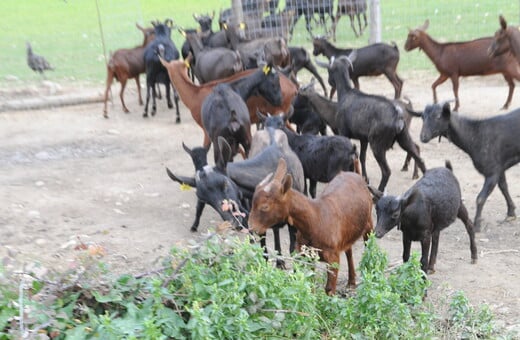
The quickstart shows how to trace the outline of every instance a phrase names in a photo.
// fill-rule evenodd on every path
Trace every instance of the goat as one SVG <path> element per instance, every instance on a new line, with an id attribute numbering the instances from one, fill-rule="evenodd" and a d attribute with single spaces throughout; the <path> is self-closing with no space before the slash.
<path id="1" fill-rule="evenodd" d="M 435 137 L 442 136 L 447 138 L 470 156 L 477 171 L 485 177 L 484 185 L 477 197 L 476 201 L 477 207 L 474 221 L 475 229 L 478 233 L 481 229 L 481 214 L 485 202 L 497 184 L 507 202 L 507 220 L 512 220 L 516 218 L 515 211 L 515 206 L 509 194 L 505 171 L 520 161 L 520 142 L 516 136 L 520 128 L 520 108 L 506 114 L 485 119 L 472 119 L 451 111 L 449 103 L 442 104 L 427 105 L 422 114 L 423 124 L 420 134 L 421 142 L 426 143 Z"/>
<path id="2" fill-rule="evenodd" d="M 364 30 L 367 26 L 367 18 L 366 16 L 367 4 L 366 0 L 339 0 L 338 3 L 335 17 L 334 17 L 331 30 L 332 32 L 333 41 L 336 41 L 336 28 L 339 21 L 342 15 L 348 15 L 350 19 L 350 24 L 353 31 L 356 37 L 362 36 Z M 356 29 L 354 23 L 355 20 L 354 17 L 357 17 L 359 28 L 359 35 Z M 361 22 L 360 15 L 362 15 L 364 20 L 364 27 L 361 26 Z"/>
<path id="3" fill-rule="evenodd" d="M 335 133 L 354 139 L 360 140 L 360 160 L 362 167 L 362 174 L 368 181 L 365 163 L 368 144 L 370 145 L 383 175 L 378 189 L 383 190 L 387 183 L 391 172 L 386 160 L 386 151 L 397 141 L 402 148 L 415 160 L 417 166 L 424 172 L 425 167 L 415 143 L 411 139 L 403 114 L 399 112 L 395 103 L 383 97 L 365 94 L 351 87 L 348 72 L 348 66 L 344 63 L 349 60 L 343 56 L 333 62 L 329 69 L 329 81 L 331 86 L 341 85 L 341 92 L 338 87 L 338 96 L 339 100 L 337 103 L 319 95 L 310 87 L 306 87 L 300 90 L 300 94 L 308 98 L 315 111 L 323 118 Z"/>
<path id="4" fill-rule="evenodd" d="M 166 96 L 168 108 L 172 108 L 173 106 L 170 95 L 170 80 L 167 71 L 161 64 L 159 57 L 168 61 L 179 59 L 179 53 L 175 45 L 171 39 L 171 27 L 173 23 L 171 19 L 167 19 L 164 24 L 159 22 L 151 22 L 154 27 L 155 39 L 145 48 L 144 55 L 144 59 L 146 71 L 147 96 L 144 110 L 143 117 L 148 117 L 148 107 L 151 91 L 152 97 L 152 117 L 156 112 L 156 84 L 161 83 L 165 85 L 166 89 Z M 180 123 L 180 115 L 178 103 L 178 94 L 173 87 L 176 110 L 176 123 Z"/>
<path id="5" fill-rule="evenodd" d="M 192 69 L 200 84 L 230 76 L 242 70 L 243 66 L 239 53 L 224 47 L 208 48 L 204 48 L 202 42 L 197 33 L 181 31 L 189 43 L 194 57 L 195 64 Z"/>
<path id="6" fill-rule="evenodd" d="M 496 31 L 491 44 L 488 50 L 489 55 L 494 57 L 502 54 L 509 51 L 515 56 L 516 60 L 520 63 L 520 29 L 516 26 L 508 26 L 506 20 L 501 14 L 499 17 L 500 29 Z"/>
<path id="7" fill-rule="evenodd" d="M 248 109 L 245 101 L 254 89 L 253 85 L 248 92 L 244 94 L 244 98 L 236 92 L 239 88 L 243 92 L 243 87 L 248 85 L 244 81 L 253 79 L 243 78 L 242 80 L 238 80 L 234 83 L 222 83 L 215 86 L 212 92 L 205 99 L 202 105 L 201 112 L 203 127 L 213 144 L 215 163 L 223 162 L 219 159 L 220 153 L 217 138 L 221 137 L 225 138 L 231 148 L 232 152 L 231 157 L 234 157 L 237 153 L 240 144 L 244 149 L 246 158 L 248 156 L 252 138 L 250 125 L 251 125 Z M 247 82 L 252 84 L 254 82 Z"/>
<path id="8" fill-rule="evenodd" d="M 259 66 L 259 61 L 261 62 L 272 63 L 273 65 L 285 67 L 288 63 L 290 53 L 284 38 L 276 37 L 274 38 L 258 38 L 254 40 L 239 42 L 236 48 L 242 58 L 242 62 L 245 69 L 255 68 Z"/>
<path id="9" fill-rule="evenodd" d="M 269 86 L 271 91 L 276 90 L 279 86 L 282 92 L 281 104 L 270 104 L 265 98 L 256 95 L 250 97 L 246 102 L 250 115 L 251 123 L 257 123 L 256 109 L 264 113 L 269 112 L 277 113 L 282 112 L 289 112 L 292 104 L 292 101 L 297 92 L 296 86 L 286 77 L 278 73 L 269 67 L 258 70 L 248 70 L 240 72 L 228 78 L 223 79 L 207 83 L 200 86 L 193 84 L 187 75 L 187 65 L 181 61 L 175 61 L 167 62 L 162 60 L 163 64 L 166 68 L 172 82 L 179 92 L 181 99 L 191 112 L 193 118 L 198 125 L 202 127 L 201 112 L 201 106 L 204 99 L 212 90 L 215 85 L 221 82 L 230 82 L 244 77 L 250 75 L 255 72 L 266 72 L 267 78 L 272 79 L 270 85 L 266 85 L 266 93 Z M 208 146 L 210 142 L 209 138 L 205 133 L 203 146 Z M 278 82 L 274 81 L 277 77 Z"/>
<path id="10" fill-rule="evenodd" d="M 289 118 L 289 122 L 295 124 L 297 133 L 304 134 L 317 134 L 326 135 L 326 131 L 327 125 L 324 119 L 316 112 L 314 108 L 310 103 L 309 99 L 303 95 L 300 94 L 301 90 L 300 88 L 298 95 L 295 98 L 293 104 L 294 109 L 292 114 Z"/>
<path id="11" fill-rule="evenodd" d="M 341 171 L 355 171 L 354 164 L 357 157 L 357 153 L 356 148 L 347 137 L 341 136 L 317 136 L 309 134 L 299 135 L 285 127 L 285 115 L 269 116 L 264 116 L 260 113 L 266 128 L 273 127 L 281 130 L 286 134 L 290 147 L 296 154 L 301 162 L 303 168 L 305 181 L 304 194 L 307 195 L 307 178 L 309 181 L 309 193 L 312 198 L 316 198 L 316 188 L 317 182 L 328 183 Z"/>
<path id="12" fill-rule="evenodd" d="M 121 83 L 120 98 L 124 113 L 130 113 L 124 102 L 124 92 L 126 85 L 127 79 L 135 79 L 138 93 L 139 105 L 143 105 L 140 82 L 139 78 L 141 73 L 145 73 L 144 54 L 145 47 L 155 38 L 154 28 L 144 28 L 137 24 L 136 27 L 143 33 L 144 37 L 142 45 L 129 49 L 118 49 L 112 54 L 107 65 L 107 71 L 106 86 L 104 98 L 104 106 L 103 113 L 105 118 L 108 118 L 107 107 L 107 103 L 109 94 L 109 90 L 112 84 L 114 78 Z"/>
<path id="13" fill-rule="evenodd" d="M 42 56 L 34 53 L 31 46 L 29 42 L 26 42 L 27 62 L 28 65 L 33 71 L 38 72 L 45 78 L 44 71 L 49 70 L 54 70 L 54 69 L 46 59 Z"/>
<path id="14" fill-rule="evenodd" d="M 459 107 L 459 99 L 458 95 L 459 83 L 459 77 L 463 76 L 486 75 L 501 73 L 508 84 L 509 90 L 507 99 L 502 109 L 507 109 L 511 101 L 515 86 L 513 79 L 520 80 L 520 69 L 517 62 L 512 55 L 506 54 L 491 58 L 488 56 L 488 49 L 492 42 L 493 37 L 486 37 L 469 41 L 462 42 L 440 43 L 436 41 L 425 32 L 429 25 L 429 19 L 423 25 L 413 30 L 410 29 L 405 44 L 405 51 L 411 51 L 416 48 L 423 50 L 433 63 L 440 74 L 438 78 L 432 83 L 433 97 L 434 103 L 437 103 L 436 87 L 444 82 L 449 78 L 452 82 L 456 105 L 453 110 L 457 111 Z"/>
<path id="15" fill-rule="evenodd" d="M 475 233 L 466 208 L 462 201 L 460 186 L 452 171 L 451 164 L 447 161 L 446 166 L 427 170 L 422 178 L 403 194 L 397 197 L 386 195 L 373 188 L 369 188 L 377 202 L 376 207 L 377 220 L 375 230 L 375 236 L 379 239 L 396 226 L 402 231 L 403 239 L 403 261 L 408 262 L 410 255 L 411 241 L 420 241 L 422 250 L 421 263 L 422 270 L 428 274 L 435 272 L 434 267 L 437 256 L 440 232 L 454 222 L 457 217 L 463 222 L 470 239 L 470 247 L 472 263 L 477 263 L 477 250 L 475 242 Z M 429 254 L 431 244 L 431 253 Z"/>
<path id="16" fill-rule="evenodd" d="M 358 56 L 352 65 L 350 75 L 356 89 L 360 90 L 359 81 L 359 76 L 376 76 L 384 74 L 394 88 L 394 99 L 401 97 L 403 82 L 396 72 L 400 57 L 399 51 L 397 45 L 390 45 L 382 43 L 376 43 L 356 49 Z M 338 48 L 332 44 L 323 37 L 315 37 L 312 42 L 313 44 L 313 56 L 323 55 L 328 58 L 330 63 L 331 57 L 348 56 L 354 49 L 344 49 Z M 330 99 L 334 95 L 335 89 L 331 88 Z"/>
<path id="17" fill-rule="evenodd" d="M 242 192 L 239 188 L 229 177 L 225 175 L 225 169 L 220 168 L 219 166 L 211 167 L 207 165 L 207 155 L 208 149 L 201 147 L 190 149 L 183 142 L 182 147 L 190 156 L 194 164 L 196 173 L 195 177 L 191 177 L 175 175 L 170 169 L 166 168 L 166 172 L 172 180 L 181 184 L 186 184 L 196 189 L 197 202 L 195 219 L 190 229 L 192 232 L 196 232 L 200 223 L 200 218 L 206 204 L 209 204 L 220 215 L 223 220 L 231 222 L 236 227 L 244 226 L 246 222 L 240 215 L 234 216 L 231 211 L 223 211 L 222 204 L 224 200 L 233 201 L 238 205 L 237 209 L 243 212 L 247 210 L 244 207 L 243 196 Z"/>
<path id="18" fill-rule="evenodd" d="M 373 231 L 372 212 L 372 201 L 371 196 L 363 179 L 359 174 L 351 172 L 340 172 L 326 187 L 319 198 L 311 200 L 304 195 L 292 189 L 292 177 L 287 172 L 285 161 L 281 159 L 274 175 L 267 176 L 256 188 L 253 196 L 252 205 L 248 221 L 251 230 L 258 233 L 263 233 L 274 224 L 287 221 L 298 229 L 298 245 L 304 244 L 320 249 L 320 259 L 329 264 L 339 264 L 340 258 L 340 252 L 344 251 L 348 261 L 348 286 L 355 286 L 356 282 L 354 263 L 352 253 L 352 244 L 362 236 L 366 242 L 369 233 Z M 325 290 L 327 294 L 333 295 L 336 291 L 336 285 L 339 266 L 331 266 L 328 271 Z"/>
<path id="19" fill-rule="evenodd" d="M 289 47 L 290 57 L 290 71 L 296 76 L 299 71 L 304 68 L 308 70 L 320 84 L 324 92 L 324 95 L 327 95 L 327 90 L 324 82 L 321 76 L 316 68 L 312 62 L 310 57 L 306 49 L 302 47 L 296 47 L 292 46 L 294 47 Z"/>
<path id="20" fill-rule="evenodd" d="M 305 19 L 306 23 L 306 28 L 310 35 L 313 36 L 311 25 L 311 19 L 313 18 L 314 14 L 318 14 L 319 18 L 318 24 L 324 26 L 326 31 L 328 31 L 326 23 L 327 19 L 327 15 L 333 21 L 333 0 L 305 1 L 307 0 L 287 0 L 286 5 L 284 11 L 294 11 L 294 15 L 290 25 L 289 33 L 292 38 L 294 27 L 301 16 L 303 15 Z"/>

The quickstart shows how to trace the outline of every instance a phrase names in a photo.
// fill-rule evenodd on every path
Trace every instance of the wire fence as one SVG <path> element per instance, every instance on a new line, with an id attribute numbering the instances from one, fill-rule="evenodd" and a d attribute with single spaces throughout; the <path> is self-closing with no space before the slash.
<path id="1" fill-rule="evenodd" d="M 197 26 L 192 14 L 214 13 L 213 30 L 218 30 L 218 20 L 232 4 L 230 0 L 216 0 L 210 1 L 194 0 L 190 2 L 129 0 L 98 0 L 27 1 L 5 0 L 0 3 L 0 11 L 8 13 L 0 23 L 2 34 L 0 41 L 0 52 L 2 56 L 0 66 L 0 81 L 15 79 L 22 81 L 40 79 L 26 64 L 25 41 L 31 42 L 34 52 L 45 56 L 56 69 L 47 77 L 57 80 L 71 80 L 91 82 L 101 84 L 105 82 L 105 57 L 113 50 L 141 45 L 143 39 L 142 34 L 135 26 L 136 22 L 147 27 L 152 20 L 172 18 L 179 27 L 193 28 Z M 409 29 L 423 24 L 426 19 L 430 20 L 429 34 L 440 42 L 468 40 L 491 35 L 499 28 L 498 15 L 503 14 L 510 24 L 518 25 L 520 17 L 520 1 L 501 0 L 487 1 L 461 0 L 457 1 L 447 0 L 379 0 L 381 17 L 381 37 L 383 42 L 395 42 L 401 49 L 400 70 L 417 69 L 434 69 L 430 61 L 421 53 L 405 53 L 403 47 Z M 333 40 L 333 18 L 337 14 L 338 3 L 353 3 L 363 8 L 364 0 L 278 0 L 242 0 L 244 19 L 248 24 L 249 38 L 268 34 L 288 37 L 290 46 L 302 46 L 311 51 L 311 35 L 327 35 Z M 335 45 L 339 47 L 360 47 L 369 44 L 371 0 L 367 0 L 364 13 L 367 19 L 367 26 L 361 34 L 357 17 L 353 17 L 356 33 L 352 28 L 347 10 L 343 11 L 337 24 Z M 179 49 L 185 39 L 175 30 L 171 36 Z M 362 15 L 361 24 L 364 28 L 364 20 Z"/>

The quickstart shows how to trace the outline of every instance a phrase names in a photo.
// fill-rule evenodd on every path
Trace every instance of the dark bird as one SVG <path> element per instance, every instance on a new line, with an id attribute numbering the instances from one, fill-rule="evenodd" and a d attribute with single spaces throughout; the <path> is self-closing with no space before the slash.
<path id="1" fill-rule="evenodd" d="M 27 61 L 28 65 L 33 71 L 38 72 L 43 75 L 45 75 L 42 73 L 46 70 L 54 70 L 54 69 L 44 57 L 33 53 L 32 48 L 29 42 L 26 43 L 27 49 Z"/>

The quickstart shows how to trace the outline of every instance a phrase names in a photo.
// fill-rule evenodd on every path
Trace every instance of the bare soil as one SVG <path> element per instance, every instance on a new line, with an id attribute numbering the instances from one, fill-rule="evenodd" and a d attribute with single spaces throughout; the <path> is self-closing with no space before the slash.
<path id="1" fill-rule="evenodd" d="M 184 245 L 220 223 L 218 215 L 209 208 L 204 211 L 199 232 L 195 234 L 189 231 L 194 215 L 196 199 L 194 190 L 184 191 L 166 176 L 165 166 L 178 174 L 192 175 L 194 171 L 191 161 L 180 145 L 183 140 L 190 147 L 202 144 L 202 130 L 196 125 L 187 109 L 181 104 L 182 124 L 175 124 L 174 111 L 167 109 L 164 99 L 158 103 L 158 115 L 144 120 L 132 83 L 127 88 L 126 101 L 131 113 L 123 114 L 118 97 L 119 83 L 112 88 L 115 99 L 109 106 L 109 119 L 102 118 L 102 103 L 89 104 L 25 111 L 0 112 L 0 256 L 7 266 L 37 263 L 43 268 L 61 270 L 74 266 L 81 243 L 97 247 L 107 263 L 118 271 L 141 273 L 159 266 L 159 259 L 167 255 L 171 245 Z M 508 328 L 520 330 L 520 221 L 503 222 L 506 215 L 505 201 L 498 188 L 490 196 L 484 208 L 484 230 L 476 235 L 479 258 L 477 264 L 471 265 L 468 237 L 460 220 L 442 232 L 435 274 L 429 276 L 433 283 L 428 298 L 439 302 L 455 290 L 463 290 L 474 305 L 488 303 L 499 321 Z M 485 180 L 474 168 L 469 157 L 445 139 L 422 145 L 418 137 L 422 122 L 417 119 L 412 122 L 412 136 L 419 145 L 427 167 L 444 166 L 444 160 L 449 159 L 460 182 L 464 201 L 472 218 L 475 211 L 475 199 Z M 478 117 L 483 117 L 505 113 L 500 108 L 506 99 L 507 87 L 501 76 L 463 78 L 460 88 L 461 113 Z M 410 73 L 405 76 L 404 95 L 411 99 L 416 109 L 420 110 L 433 101 L 430 86 L 436 76 L 429 73 Z M 400 194 L 412 185 L 411 172 L 400 172 L 406 154 L 397 146 L 388 153 L 392 173 L 387 189 L 389 193 Z M 2 87 L 0 97 L 1 101 L 38 96 L 42 97 L 77 92 L 79 87 L 64 86 L 53 87 L 36 85 L 26 89 Z M 401 262 L 402 245 L 400 231 L 393 230 L 378 242 L 387 253 L 391 264 L 395 265 Z M 361 79 L 361 89 L 367 92 L 393 96 L 393 90 L 385 78 Z M 516 166 L 507 171 L 510 192 L 516 204 L 520 202 L 520 168 Z M 369 154 L 368 169 L 371 183 L 379 183 L 380 171 Z M 439 99 L 444 100 L 452 99 L 451 83 L 447 82 L 439 88 Z M 363 248 L 361 242 L 356 245 L 355 260 L 359 262 Z M 520 98 L 517 93 L 510 108 L 520 107 Z M 100 91 L 104 89 L 81 87 L 79 91 Z M 287 234 L 284 230 L 284 250 L 288 248 Z M 346 275 L 343 264 L 340 276 L 344 283 Z M 419 244 L 413 244 L 413 250 L 420 251 Z M 307 75 L 301 74 L 305 83 Z"/>

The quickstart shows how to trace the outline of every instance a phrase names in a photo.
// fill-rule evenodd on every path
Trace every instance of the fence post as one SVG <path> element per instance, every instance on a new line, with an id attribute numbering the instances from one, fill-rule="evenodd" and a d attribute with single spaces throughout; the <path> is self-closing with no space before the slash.
<path id="1" fill-rule="evenodd" d="M 370 8 L 369 18 L 370 26 L 370 34 L 369 43 L 374 43 L 381 42 L 381 21 L 380 4 L 380 0 L 370 0 L 369 8 Z"/>

